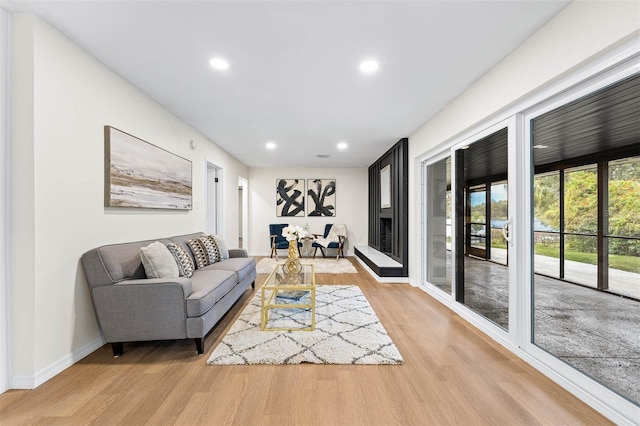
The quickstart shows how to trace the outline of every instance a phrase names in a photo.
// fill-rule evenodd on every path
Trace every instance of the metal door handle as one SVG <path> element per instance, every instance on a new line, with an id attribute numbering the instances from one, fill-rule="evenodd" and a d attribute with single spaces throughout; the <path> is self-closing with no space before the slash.
<path id="1" fill-rule="evenodd" d="M 509 229 L 511 223 L 512 225 L 512 218 L 509 218 L 504 224 L 502 228 L 502 234 L 506 241 L 511 245 L 512 245 L 512 237 L 508 234 L 510 234 Z"/>

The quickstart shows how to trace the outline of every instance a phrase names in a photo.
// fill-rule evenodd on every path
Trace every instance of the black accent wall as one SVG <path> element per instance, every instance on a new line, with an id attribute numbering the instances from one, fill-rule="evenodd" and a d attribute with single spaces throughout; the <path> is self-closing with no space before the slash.
<path id="1" fill-rule="evenodd" d="M 369 167 L 369 226 L 368 245 L 382 252 L 403 265 L 401 277 L 408 277 L 408 138 L 402 138 L 398 142 Z M 391 165 L 391 186 L 390 190 L 391 202 L 391 207 L 381 208 L 381 195 L 380 172 L 386 165 Z"/>

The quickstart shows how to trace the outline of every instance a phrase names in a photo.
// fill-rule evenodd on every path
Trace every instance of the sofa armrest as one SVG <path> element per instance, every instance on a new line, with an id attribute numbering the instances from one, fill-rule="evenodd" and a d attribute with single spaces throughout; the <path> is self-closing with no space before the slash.
<path id="1" fill-rule="evenodd" d="M 187 298 L 191 293 L 192 287 L 191 280 L 181 277 L 179 278 L 141 279 L 124 280 L 112 285 L 96 287 L 92 291 L 93 301 L 100 324 L 107 342 L 120 342 L 154 340 L 182 339 L 187 337 L 186 325 L 187 313 Z"/>
<path id="2" fill-rule="evenodd" d="M 229 249 L 229 257 L 232 258 L 237 258 L 239 257 L 246 258 L 248 257 L 248 253 L 247 250 L 243 249 Z"/>

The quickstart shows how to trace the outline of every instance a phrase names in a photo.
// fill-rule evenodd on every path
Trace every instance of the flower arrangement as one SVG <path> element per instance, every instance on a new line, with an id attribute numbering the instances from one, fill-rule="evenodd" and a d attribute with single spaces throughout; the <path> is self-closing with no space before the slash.
<path id="1" fill-rule="evenodd" d="M 288 241 L 294 241 L 300 238 L 305 238 L 310 234 L 306 230 L 299 226 L 287 226 L 282 229 L 282 234 L 286 239 Z"/>

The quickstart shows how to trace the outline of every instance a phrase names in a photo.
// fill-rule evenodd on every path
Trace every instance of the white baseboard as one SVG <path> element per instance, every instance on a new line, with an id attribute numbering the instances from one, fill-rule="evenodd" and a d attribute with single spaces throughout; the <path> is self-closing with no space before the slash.
<path id="1" fill-rule="evenodd" d="M 55 362 L 49 366 L 44 368 L 32 375 L 13 375 L 11 381 L 10 388 L 15 389 L 33 389 L 39 386 L 93 352 L 101 347 L 105 344 L 105 340 L 101 336 L 93 341 Z"/>

